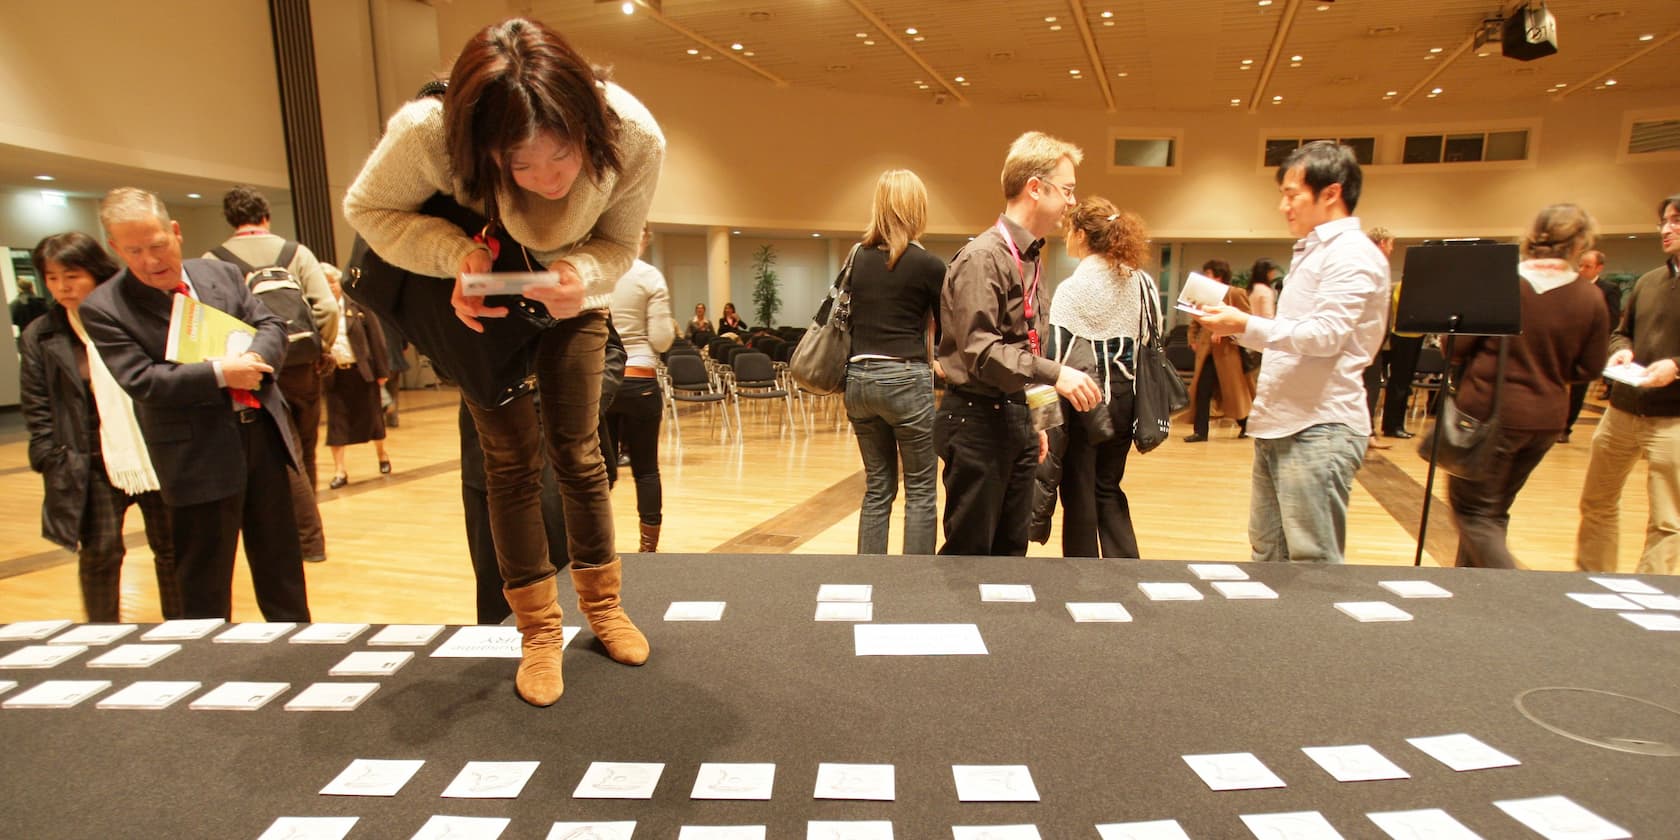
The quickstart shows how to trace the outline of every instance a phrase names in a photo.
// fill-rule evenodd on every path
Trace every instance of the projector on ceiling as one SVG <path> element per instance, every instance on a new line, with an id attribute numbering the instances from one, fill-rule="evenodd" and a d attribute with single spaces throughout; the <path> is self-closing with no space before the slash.
<path id="1" fill-rule="evenodd" d="M 1524 61 L 1530 61 L 1556 54 L 1558 50 L 1557 41 L 1556 21 L 1543 2 L 1525 2 L 1512 12 L 1504 23 L 1501 39 L 1501 48 L 1503 56 Z"/>

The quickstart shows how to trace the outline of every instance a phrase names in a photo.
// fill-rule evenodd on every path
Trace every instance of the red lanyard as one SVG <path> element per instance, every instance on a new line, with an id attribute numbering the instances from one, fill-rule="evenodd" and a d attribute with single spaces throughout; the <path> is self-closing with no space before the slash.
<path id="1" fill-rule="evenodd" d="M 1036 355 L 1040 355 L 1040 337 L 1032 321 L 1034 317 L 1034 305 L 1040 277 L 1040 263 L 1035 260 L 1033 278 L 1027 286 L 1024 301 L 1024 314 L 1028 324 L 1027 332 L 1030 350 Z M 1024 265 L 1018 247 L 1000 219 L 996 228 L 1007 245 L 1016 262 L 1018 273 L 1024 278 Z"/>

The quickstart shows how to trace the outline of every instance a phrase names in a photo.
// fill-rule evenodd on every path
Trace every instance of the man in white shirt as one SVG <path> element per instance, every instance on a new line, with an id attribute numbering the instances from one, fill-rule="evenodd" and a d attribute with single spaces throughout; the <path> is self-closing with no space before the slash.
<path id="1" fill-rule="evenodd" d="M 1329 141 L 1317 141 L 1296 149 L 1278 170 L 1282 211 L 1297 241 L 1288 284 L 1278 298 L 1276 318 L 1255 317 L 1231 307 L 1215 306 L 1198 321 L 1218 335 L 1232 335 L 1245 347 L 1265 351 L 1247 433 L 1255 439 L 1250 524 L 1253 561 L 1343 562 L 1347 511 L 1354 475 L 1362 461 L 1371 426 L 1361 374 L 1382 347 L 1390 282 L 1388 261 L 1362 230 L 1354 211 L 1360 196 L 1363 175 L 1351 149 Z"/>

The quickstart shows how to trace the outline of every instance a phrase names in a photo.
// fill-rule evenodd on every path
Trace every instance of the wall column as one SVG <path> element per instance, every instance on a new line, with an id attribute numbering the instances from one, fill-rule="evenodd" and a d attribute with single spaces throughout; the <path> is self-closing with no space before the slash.
<path id="1" fill-rule="evenodd" d="M 292 201 L 297 239 L 317 254 L 330 259 L 336 254 L 334 231 L 336 208 L 328 184 L 310 11 L 308 0 L 268 0 Z"/>
<path id="2" fill-rule="evenodd" d="M 707 304 L 708 318 L 715 323 L 721 314 L 724 303 L 731 301 L 731 269 L 730 256 L 731 236 L 730 229 L 725 227 L 712 227 L 707 230 L 708 299 Z"/>

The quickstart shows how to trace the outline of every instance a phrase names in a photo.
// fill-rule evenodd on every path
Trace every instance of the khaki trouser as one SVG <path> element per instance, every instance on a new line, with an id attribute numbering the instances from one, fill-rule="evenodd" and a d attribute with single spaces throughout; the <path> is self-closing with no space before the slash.
<path id="1" fill-rule="evenodd" d="M 1586 571 L 1617 572 L 1620 500 L 1625 483 L 1636 462 L 1643 457 L 1648 463 L 1647 491 L 1649 509 L 1646 540 L 1635 572 L 1642 574 L 1680 574 L 1680 417 L 1642 417 L 1610 406 L 1595 431 L 1580 500 L 1581 519 L 1577 540 L 1577 566 Z"/>

